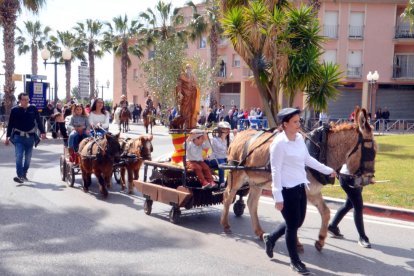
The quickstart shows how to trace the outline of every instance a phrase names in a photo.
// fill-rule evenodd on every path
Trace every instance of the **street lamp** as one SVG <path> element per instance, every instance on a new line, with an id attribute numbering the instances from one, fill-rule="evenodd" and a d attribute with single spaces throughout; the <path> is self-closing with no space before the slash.
<path id="1" fill-rule="evenodd" d="M 44 61 L 45 69 L 47 64 L 51 64 L 54 65 L 54 99 L 55 103 L 57 102 L 58 98 L 58 94 L 57 75 L 57 65 L 64 64 L 66 63 L 64 62 L 58 62 L 55 56 L 55 62 L 47 62 L 51 55 L 50 51 L 48 49 L 44 48 L 41 52 L 41 56 Z M 72 60 L 71 59 L 72 55 L 71 51 L 67 48 L 65 48 L 62 52 L 62 58 L 66 61 Z"/>
<path id="2" fill-rule="evenodd" d="M 367 75 L 367 79 L 369 86 L 369 113 L 370 111 L 372 117 L 373 113 L 373 108 L 375 114 L 376 103 L 375 105 L 376 99 L 376 94 L 377 82 L 379 78 L 379 75 L 377 71 L 375 70 L 373 74 L 370 70 L 369 73 Z"/>
<path id="3" fill-rule="evenodd" d="M 102 97 L 101 95 L 102 100 L 104 99 L 103 96 L 103 89 L 105 88 L 109 88 L 110 82 L 108 79 L 106 83 L 106 87 L 103 85 L 99 86 L 99 82 L 100 81 L 96 80 L 96 87 L 99 92 L 99 87 L 101 88 L 102 92 Z"/>

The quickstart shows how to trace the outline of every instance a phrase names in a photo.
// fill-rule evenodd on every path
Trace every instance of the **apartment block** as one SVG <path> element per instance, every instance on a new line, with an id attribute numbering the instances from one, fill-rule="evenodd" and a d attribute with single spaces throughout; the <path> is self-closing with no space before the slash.
<path id="1" fill-rule="evenodd" d="M 322 61 L 337 63 L 343 73 L 342 85 L 338 88 L 341 92 L 337 99 L 328 103 L 328 112 L 331 118 L 346 118 L 356 105 L 365 107 L 373 114 L 378 107 L 387 107 L 391 114 L 391 118 L 408 119 L 414 119 L 414 29 L 411 29 L 408 21 L 400 18 L 407 4 L 407 0 L 322 0 L 320 9 L 318 14 L 321 27 L 321 33 L 326 39 Z M 258 91 L 251 77 L 252 73 L 245 63 L 235 51 L 229 41 L 225 38 L 220 41 L 218 49 L 220 65 L 220 71 L 217 80 L 220 84 L 219 102 L 227 106 L 234 105 L 243 108 L 261 107 L 261 102 Z M 132 58 L 132 65 L 128 70 L 128 98 L 130 102 L 143 104 L 148 91 L 144 89 L 144 80 L 139 66 L 140 62 L 137 58 Z M 208 63 L 210 59 L 210 52 L 207 34 L 199 40 L 188 45 L 187 54 L 191 56 L 197 54 Z M 114 100 L 118 100 L 121 93 L 120 61 L 114 58 Z M 367 82 L 367 73 L 377 71 L 380 76 L 376 84 Z M 191 20 L 192 10 L 188 7 L 183 7 L 181 11 L 187 23 Z M 294 102 L 294 106 L 304 107 L 303 95 L 298 95 Z M 147 51 L 145 58 L 151 58 L 152 51 Z M 197 8 L 201 14 L 204 8 L 202 4 Z M 282 103 L 286 105 L 286 99 Z"/>

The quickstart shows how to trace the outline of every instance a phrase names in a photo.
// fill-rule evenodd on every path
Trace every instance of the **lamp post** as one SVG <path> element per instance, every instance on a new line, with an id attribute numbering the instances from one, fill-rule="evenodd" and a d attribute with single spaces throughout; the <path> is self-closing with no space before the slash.
<path id="1" fill-rule="evenodd" d="M 41 52 L 41 56 L 44 61 L 45 69 L 47 64 L 51 64 L 54 65 L 54 99 L 55 103 L 57 102 L 58 98 L 58 94 L 57 75 L 57 65 L 64 64 L 66 63 L 64 62 L 58 62 L 56 56 L 54 62 L 47 62 L 51 55 L 50 51 L 48 49 L 44 48 Z M 67 48 L 66 49 L 62 51 L 62 56 L 65 61 L 67 61 L 71 60 L 72 55 L 71 51 Z"/>
<path id="2" fill-rule="evenodd" d="M 375 112 L 376 104 L 376 94 L 377 82 L 379 78 L 379 75 L 377 71 L 375 70 L 373 74 L 370 70 L 369 73 L 367 75 L 367 79 L 369 86 L 369 113 L 371 113 L 371 117 Z"/>
<path id="3" fill-rule="evenodd" d="M 111 81 L 107 80 L 106 85 L 106 86 L 103 85 L 99 86 L 99 82 L 100 81 L 96 80 L 96 87 L 98 90 L 99 92 L 99 87 L 101 88 L 102 92 L 102 97 L 101 95 L 102 100 L 104 99 L 103 96 L 103 89 L 105 88 L 109 88 L 110 82 Z"/>

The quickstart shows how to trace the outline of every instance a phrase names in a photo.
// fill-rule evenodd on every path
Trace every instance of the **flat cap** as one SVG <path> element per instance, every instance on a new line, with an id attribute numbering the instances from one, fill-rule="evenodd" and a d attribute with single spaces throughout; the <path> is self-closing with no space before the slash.
<path id="1" fill-rule="evenodd" d="M 277 119 L 279 123 L 281 123 L 287 121 L 287 118 L 289 118 L 293 116 L 293 115 L 300 114 L 301 112 L 299 109 L 295 108 L 283 108 L 277 115 Z"/>

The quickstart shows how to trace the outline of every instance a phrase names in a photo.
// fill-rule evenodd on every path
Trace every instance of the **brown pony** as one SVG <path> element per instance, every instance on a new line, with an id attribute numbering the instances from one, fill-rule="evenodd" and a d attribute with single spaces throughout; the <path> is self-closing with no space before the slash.
<path id="1" fill-rule="evenodd" d="M 83 185 L 83 190 L 88 193 L 91 182 L 91 174 L 94 173 L 99 182 L 99 188 L 105 199 L 108 195 L 107 187 L 108 189 L 111 185 L 111 180 L 114 163 L 119 161 L 121 152 L 121 148 L 118 140 L 120 135 L 113 136 L 107 132 L 102 139 L 91 138 L 82 140 L 79 146 L 80 162 L 80 168 L 82 173 Z"/>
<path id="2" fill-rule="evenodd" d="M 128 175 L 128 193 L 131 194 L 133 193 L 133 180 L 138 180 L 139 176 L 139 171 L 142 164 L 144 160 L 151 160 L 151 154 L 153 150 L 152 142 L 153 136 L 142 135 L 136 138 L 126 141 L 123 147 L 124 151 L 122 155 L 122 159 L 125 160 L 125 164 L 121 168 L 121 180 L 122 190 L 125 190 L 126 186 L 125 177 L 125 171 Z"/>
<path id="3" fill-rule="evenodd" d="M 121 127 L 123 132 L 125 133 L 129 131 L 129 121 L 131 118 L 131 114 L 127 107 L 123 107 L 120 113 L 119 120 L 119 132 L 121 132 Z"/>
<path id="4" fill-rule="evenodd" d="M 327 133 L 326 156 L 326 164 L 338 172 L 342 165 L 346 163 L 350 172 L 366 179 L 368 184 L 373 181 L 374 163 L 376 148 L 373 138 L 373 131 L 368 122 L 367 110 L 357 110 L 355 124 L 348 124 L 332 125 Z M 254 233 L 261 238 L 264 232 L 260 225 L 257 213 L 259 199 L 263 189 L 271 190 L 271 176 L 270 169 L 265 171 L 243 170 L 234 170 L 229 172 L 228 181 L 228 185 L 223 196 L 223 202 L 224 206 L 221 218 L 221 223 L 226 232 L 230 232 L 230 227 L 228 219 L 229 208 L 237 192 L 242 185 L 247 182 L 250 187 L 250 192 L 247 203 L 251 217 Z M 275 134 L 271 133 L 265 133 L 257 137 L 256 141 L 250 142 L 250 138 L 258 134 L 257 130 L 247 130 L 239 133 L 231 144 L 228 151 L 228 159 L 230 163 L 232 160 L 240 162 L 244 159 L 244 167 L 268 167 L 270 162 L 269 148 Z M 307 169 L 307 177 L 310 182 L 309 189 L 306 189 L 307 197 L 308 201 L 315 205 L 322 217 L 322 221 L 318 241 L 315 242 L 315 247 L 320 251 L 324 245 L 327 234 L 327 229 L 330 217 L 330 211 L 323 199 L 321 191 L 323 186 Z M 366 158 L 368 154 L 373 158 Z M 299 250 L 301 245 L 298 241 Z M 247 143 L 247 150 L 244 148 Z"/>
<path id="5" fill-rule="evenodd" d="M 145 130 L 146 128 L 146 132 L 148 135 L 148 128 L 150 125 L 151 129 L 151 135 L 152 133 L 152 128 L 154 124 L 155 126 L 155 109 L 153 108 L 146 108 L 143 112 L 142 117 L 143 115 L 143 119 Z"/>

